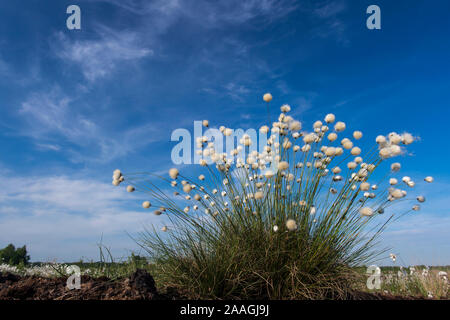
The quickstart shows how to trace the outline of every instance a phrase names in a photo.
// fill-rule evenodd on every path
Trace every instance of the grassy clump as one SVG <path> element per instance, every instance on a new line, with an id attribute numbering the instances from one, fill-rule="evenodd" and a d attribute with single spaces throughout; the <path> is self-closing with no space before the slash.
<path id="1" fill-rule="evenodd" d="M 302 125 L 286 114 L 291 108 L 285 105 L 279 118 L 273 125 L 272 131 L 263 150 L 255 151 L 249 147 L 256 144 L 248 134 L 237 138 L 241 145 L 225 154 L 216 149 L 213 142 L 202 136 L 198 143 L 203 156 L 211 158 L 213 166 L 204 159 L 199 162 L 208 171 L 208 179 L 202 174 L 197 180 L 180 175 L 177 169 L 171 169 L 169 174 L 173 180 L 162 179 L 176 190 L 172 196 L 145 173 L 123 175 L 118 169 L 114 173 L 113 184 L 118 185 L 124 181 L 130 184 L 127 191 L 139 190 L 151 195 L 152 201 L 143 202 L 143 208 L 155 207 L 155 214 L 166 216 L 170 224 L 161 228 L 168 233 L 159 233 L 155 228 L 143 232 L 138 240 L 142 247 L 150 254 L 157 276 L 164 285 L 179 287 L 197 298 L 276 299 L 319 299 L 347 297 L 357 276 L 352 268 L 367 263 L 385 251 L 376 249 L 377 239 L 388 223 L 394 220 L 394 214 L 383 213 L 396 200 L 405 197 L 406 193 L 388 185 L 381 187 L 383 179 L 372 185 L 368 183 L 377 167 L 386 159 L 402 153 L 403 148 L 399 144 L 410 144 L 414 138 L 409 134 L 399 135 L 395 133 L 377 139 L 378 146 L 360 157 L 361 150 L 348 138 L 341 141 L 343 148 L 335 143 L 337 137 L 346 127 L 343 122 L 337 122 L 332 133 L 330 128 L 319 121 L 314 124 L 314 131 L 310 133 L 300 131 Z M 228 138 L 233 130 L 222 127 L 220 131 Z M 359 140 L 363 134 L 358 131 L 353 133 L 354 140 Z M 334 122 L 334 115 L 326 115 L 327 124 Z M 270 129 L 264 125 L 259 132 L 266 134 Z M 400 169 L 400 164 L 394 164 L 393 175 Z"/>

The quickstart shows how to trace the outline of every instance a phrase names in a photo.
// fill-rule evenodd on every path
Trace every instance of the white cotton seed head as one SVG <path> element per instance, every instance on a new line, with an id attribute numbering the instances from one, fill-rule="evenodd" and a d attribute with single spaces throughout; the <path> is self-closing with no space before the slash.
<path id="1" fill-rule="evenodd" d="M 263 95 L 263 100 L 266 102 L 270 102 L 272 99 L 272 95 L 269 93 L 267 93 Z"/>
<path id="2" fill-rule="evenodd" d="M 395 178 L 391 178 L 389 181 L 390 185 L 396 185 L 398 182 L 399 181 Z"/>
<path id="3" fill-rule="evenodd" d="M 178 177 L 179 173 L 178 169 L 175 168 L 171 168 L 169 171 L 169 175 L 172 179 L 176 179 Z"/>
<path id="4" fill-rule="evenodd" d="M 295 231 L 297 229 L 297 225 L 295 220 L 291 219 L 288 219 L 286 223 L 286 226 L 289 231 Z"/>
<path id="5" fill-rule="evenodd" d="M 356 140 L 357 140 L 361 139 L 363 135 L 361 131 L 354 131 L 353 136 Z"/>
<path id="6" fill-rule="evenodd" d="M 285 161 L 283 161 L 278 164 L 278 168 L 281 170 L 287 170 L 289 167 L 289 163 Z"/>
<path id="7" fill-rule="evenodd" d="M 127 191 L 130 192 L 134 192 L 135 190 L 136 189 L 132 186 L 131 185 L 127 186 Z"/>
<path id="8" fill-rule="evenodd" d="M 328 136 L 328 140 L 332 142 L 336 140 L 337 138 L 337 134 L 332 132 L 332 134 L 331 132 Z"/>
<path id="9" fill-rule="evenodd" d="M 149 201 L 145 201 L 142 203 L 142 207 L 146 209 L 150 208 L 151 204 Z"/>
<path id="10" fill-rule="evenodd" d="M 425 197 L 423 196 L 418 196 L 417 199 L 417 201 L 422 203 L 425 202 Z"/>
<path id="11" fill-rule="evenodd" d="M 112 183 L 114 186 L 119 186 L 120 182 L 119 180 L 113 180 Z"/>
<path id="12" fill-rule="evenodd" d="M 414 205 L 412 208 L 412 210 L 417 211 L 421 210 L 420 209 L 420 206 L 418 205 Z"/>
<path id="13" fill-rule="evenodd" d="M 402 137 L 399 135 L 395 133 L 390 133 L 388 137 L 389 137 L 389 142 L 392 144 L 397 145 L 402 142 Z"/>
<path id="14" fill-rule="evenodd" d="M 164 226 L 160 229 L 164 232 L 167 232 L 168 228 L 165 226 Z"/>
<path id="15" fill-rule="evenodd" d="M 276 225 L 273 226 L 273 231 L 276 232 L 279 230 L 279 227 Z"/>
<path id="16" fill-rule="evenodd" d="M 339 167 L 334 167 L 332 170 L 333 173 L 335 174 L 339 174 L 341 172 L 341 168 Z"/>
<path id="17" fill-rule="evenodd" d="M 321 128 L 322 126 L 322 122 L 318 120 L 319 121 L 317 121 L 313 124 L 313 128 L 317 129 L 315 128 Z"/>
<path id="18" fill-rule="evenodd" d="M 429 183 L 432 183 L 434 180 L 434 178 L 430 176 L 428 176 L 423 180 Z"/>
<path id="19" fill-rule="evenodd" d="M 254 198 L 257 200 L 262 199 L 264 195 L 263 192 L 259 191 L 254 194 Z"/>
<path id="20" fill-rule="evenodd" d="M 335 155 L 336 153 L 336 149 L 333 147 L 328 147 L 325 152 L 326 155 L 331 157 Z"/>
<path id="21" fill-rule="evenodd" d="M 384 159 L 388 158 L 392 156 L 390 148 L 382 148 L 379 152 L 379 156 L 383 159 Z"/>
<path id="22" fill-rule="evenodd" d="M 346 124 L 343 122 L 340 121 L 336 123 L 335 126 L 335 128 L 334 126 L 336 132 L 341 132 L 345 130 L 346 128 Z"/>
<path id="23" fill-rule="evenodd" d="M 185 184 L 183 187 L 183 191 L 186 193 L 188 193 L 192 190 L 192 186 L 189 184 Z"/>
<path id="24" fill-rule="evenodd" d="M 359 209 L 359 212 L 361 216 L 372 216 L 374 211 L 373 210 L 372 208 L 368 207 L 364 207 Z"/>
<path id="25" fill-rule="evenodd" d="M 289 105 L 285 104 L 280 107 L 281 112 L 286 113 L 290 111 L 291 109 Z M 284 119 L 284 115 L 283 118 L 281 119 Z"/>
<path id="26" fill-rule="evenodd" d="M 269 130 L 269 127 L 265 125 L 261 127 L 259 131 L 264 134 L 267 134 Z"/>
<path id="27" fill-rule="evenodd" d="M 386 138 L 384 136 L 380 135 L 376 137 L 376 143 L 377 143 L 381 145 L 385 144 L 386 142 Z"/>
<path id="28" fill-rule="evenodd" d="M 304 136 L 303 140 L 305 144 L 309 144 L 314 142 L 316 140 L 317 136 L 315 133 L 310 133 Z"/>
<path id="29" fill-rule="evenodd" d="M 297 131 L 301 130 L 302 127 L 300 122 L 298 121 L 291 121 L 289 125 L 289 129 L 292 131 Z"/>
<path id="30" fill-rule="evenodd" d="M 331 114 L 327 114 L 325 117 L 325 122 L 328 123 L 333 123 L 335 120 L 335 115 L 330 113 Z"/>
<path id="31" fill-rule="evenodd" d="M 402 140 L 403 144 L 408 145 L 414 142 L 415 139 L 414 138 L 411 134 L 407 133 L 404 133 L 402 136 Z"/>
<path id="32" fill-rule="evenodd" d="M 349 141 L 345 141 L 342 145 L 344 149 L 348 149 L 347 150 L 352 148 L 353 147 L 353 143 L 352 142 L 348 140 Z"/>
<path id="33" fill-rule="evenodd" d="M 393 198 L 398 199 L 399 199 L 405 196 L 405 194 L 402 190 L 398 189 L 395 189 L 391 191 L 390 194 Z"/>
<path id="34" fill-rule="evenodd" d="M 361 183 L 360 188 L 362 191 L 368 191 L 370 188 L 370 184 L 366 182 L 362 182 L 364 183 Z"/>
<path id="35" fill-rule="evenodd" d="M 264 174 L 264 176 L 268 179 L 272 178 L 274 175 L 273 171 L 269 170 L 267 170 Z"/>
<path id="36" fill-rule="evenodd" d="M 400 170 L 401 168 L 401 164 L 397 162 L 398 163 L 393 163 L 391 166 L 391 170 L 394 172 L 396 172 Z"/>
<path id="37" fill-rule="evenodd" d="M 354 147 L 353 149 L 352 147 L 351 153 L 352 155 L 357 156 L 361 153 L 361 149 L 358 147 Z"/>
<path id="38" fill-rule="evenodd" d="M 203 119 L 202 124 L 204 127 L 208 127 L 209 125 L 209 121 L 208 120 L 204 120 Z"/>

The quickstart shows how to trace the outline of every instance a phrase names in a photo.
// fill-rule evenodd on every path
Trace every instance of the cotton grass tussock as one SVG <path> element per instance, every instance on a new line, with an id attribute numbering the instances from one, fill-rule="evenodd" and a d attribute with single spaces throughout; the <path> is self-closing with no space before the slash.
<path id="1" fill-rule="evenodd" d="M 278 118 L 259 127 L 258 132 L 267 136 L 267 144 L 260 150 L 250 149 L 259 143 L 246 134 L 238 138 L 238 144 L 228 153 L 216 152 L 214 143 L 202 138 L 199 142 L 203 149 L 198 168 L 204 173 L 189 179 L 189 172 L 180 172 L 174 167 L 165 178 L 145 173 L 123 175 L 119 170 L 114 172 L 113 181 L 125 180 L 137 190 L 151 196 L 152 203 L 166 209 L 159 219 L 169 219 L 170 230 L 165 226 L 163 237 L 157 229 L 142 232 L 139 239 L 141 246 L 146 249 L 165 280 L 193 293 L 199 298 L 250 298 L 297 299 L 330 297 L 343 298 L 348 295 L 353 278 L 352 267 L 368 263 L 385 251 L 376 249 L 375 243 L 388 224 L 409 212 L 415 211 L 423 196 L 413 196 L 411 209 L 404 213 L 391 213 L 390 207 L 401 201 L 409 201 L 406 191 L 397 187 L 398 179 L 392 176 L 400 170 L 400 164 L 388 163 L 387 173 L 381 181 L 373 177 L 388 159 L 404 153 L 404 147 L 415 139 L 410 135 L 393 133 L 376 137 L 376 148 L 365 150 L 362 131 L 353 131 L 352 138 L 358 141 L 358 147 L 348 138 L 338 136 L 348 128 L 345 123 L 337 120 L 334 113 L 312 123 L 313 132 L 301 132 L 302 123 L 289 115 L 291 106 L 283 104 Z M 166 182 L 176 190 L 174 195 L 167 195 L 162 186 Z M 233 129 L 220 126 L 224 138 L 233 134 Z M 274 98 L 266 93 L 262 98 L 267 104 Z M 411 178 L 406 183 L 407 187 L 415 187 Z M 151 202 L 145 201 L 142 207 L 149 208 Z M 424 181 L 433 182 L 432 177 L 426 177 Z M 204 153 L 206 141 L 208 152 Z"/>

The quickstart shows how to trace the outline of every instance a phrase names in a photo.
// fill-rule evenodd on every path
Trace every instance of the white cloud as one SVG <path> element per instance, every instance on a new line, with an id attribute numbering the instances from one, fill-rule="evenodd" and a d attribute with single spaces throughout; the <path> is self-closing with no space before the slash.
<path id="1" fill-rule="evenodd" d="M 87 80 L 92 81 L 106 77 L 112 73 L 118 66 L 125 62 L 130 62 L 144 58 L 153 55 L 153 51 L 141 45 L 141 41 L 137 34 L 133 32 L 121 31 L 122 32 L 113 31 L 105 27 L 98 27 L 98 39 L 80 40 L 71 40 L 61 32 L 56 35 L 57 43 L 53 48 L 54 53 L 61 59 L 70 63 L 74 63 L 80 66 L 83 74 Z"/>
<path id="2" fill-rule="evenodd" d="M 159 0 L 150 2 L 140 0 L 99 0 L 110 3 L 125 9 L 134 14 L 140 15 L 151 16 L 154 25 L 160 31 L 165 30 L 179 18 L 187 18 L 197 24 L 207 28 L 214 28 L 245 23 L 256 18 L 263 18 L 269 22 L 276 20 L 290 13 L 298 7 L 297 1 L 263 0 L 250 0 L 246 1 L 236 0 L 231 0 L 220 2 L 200 0 Z"/>
<path id="3" fill-rule="evenodd" d="M 83 113 L 83 108 L 79 100 L 75 100 L 64 93 L 59 87 L 56 86 L 47 91 L 40 91 L 30 94 L 20 106 L 19 113 L 28 124 L 19 128 L 20 134 L 30 137 L 35 141 L 37 148 L 65 152 L 71 156 L 71 160 L 77 162 L 107 162 L 113 159 L 124 156 L 159 139 L 159 132 L 153 124 L 147 123 L 131 128 L 119 129 L 112 132 L 103 126 L 103 119 L 101 114 L 88 118 Z M 69 145 L 64 148 L 60 144 Z"/>
<path id="4" fill-rule="evenodd" d="M 131 240 L 127 239 L 126 232 L 133 234 L 138 231 L 142 231 L 143 224 L 154 223 L 159 224 L 161 220 L 140 208 L 140 202 L 138 194 L 129 194 L 125 190 L 97 180 L 62 176 L 13 177 L 8 175 L 3 177 L 0 181 L 0 244 L 5 245 L 10 242 L 20 245 L 26 243 L 31 250 L 32 258 L 44 260 L 54 258 L 74 260 L 86 256 L 97 257 L 96 243 L 103 234 L 106 244 L 112 244 L 116 254 L 126 247 L 133 250 L 136 246 Z M 121 243 L 116 239 L 125 239 L 125 243 Z M 78 257 L 74 252 L 79 253 Z"/>

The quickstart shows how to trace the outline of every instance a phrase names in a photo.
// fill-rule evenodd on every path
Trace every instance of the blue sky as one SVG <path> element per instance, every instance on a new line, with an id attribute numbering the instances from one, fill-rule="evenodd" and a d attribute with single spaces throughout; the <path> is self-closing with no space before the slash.
<path id="1" fill-rule="evenodd" d="M 448 125 L 450 94 L 449 1 L 286 1 L 264 0 L 236 1 L 170 0 L 28 1 L 4 1 L 0 2 L 0 178 L 0 246 L 12 243 L 28 246 L 33 260 L 71 261 L 81 258 L 98 259 L 97 244 L 101 237 L 118 258 L 138 248 L 126 234 L 141 230 L 143 224 L 160 224 L 159 220 L 140 208 L 140 197 L 111 186 L 111 172 L 117 168 L 128 171 L 142 170 L 164 172 L 170 167 L 171 133 L 176 128 L 192 129 L 194 120 L 209 119 L 212 125 L 247 128 L 260 126 L 268 115 L 260 97 L 266 92 L 272 92 L 274 105 L 291 104 L 294 115 L 307 125 L 331 112 L 354 129 L 361 129 L 369 144 L 379 134 L 408 131 L 420 138 L 404 157 L 402 173 L 422 180 L 425 175 L 435 176 L 435 183 L 422 190 L 428 199 L 420 212 L 408 216 L 388 229 L 382 243 L 391 247 L 406 264 L 450 264 L 450 211 L 449 206 L 450 176 L 446 159 L 450 157 Z M 367 30 L 365 8 L 376 3 L 381 9 L 381 30 Z M 66 8 L 73 3 L 81 7 L 81 30 L 68 30 Z"/>

